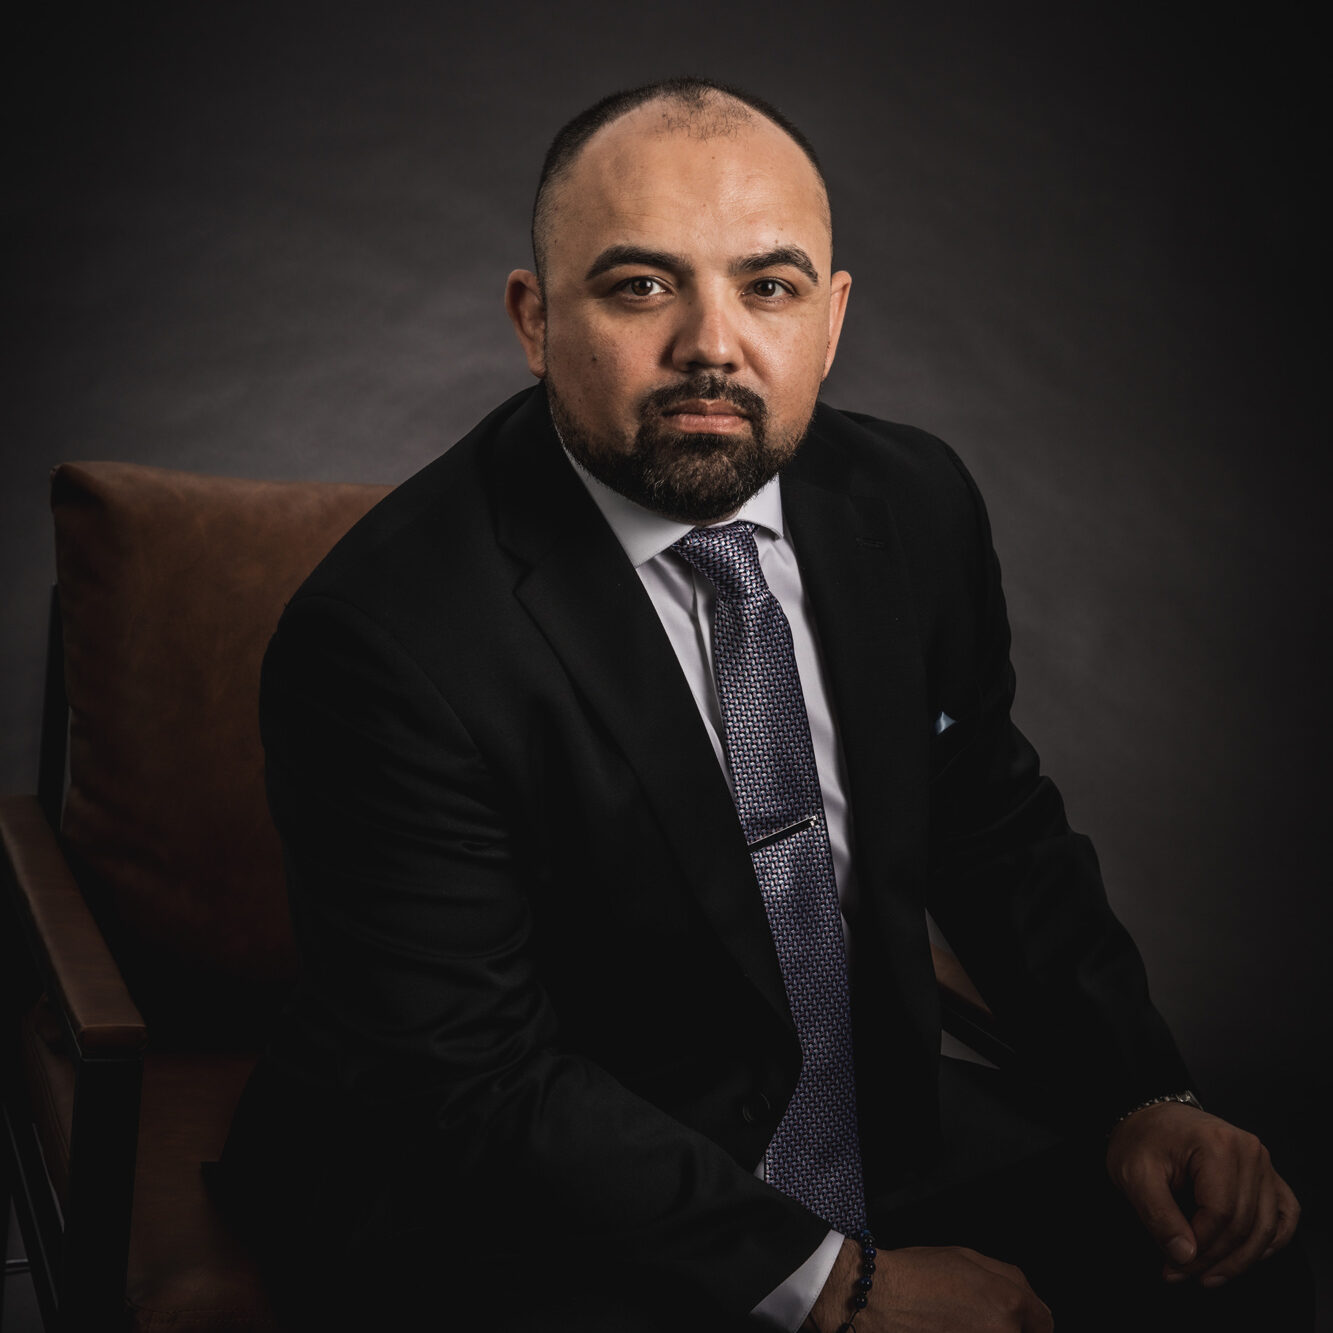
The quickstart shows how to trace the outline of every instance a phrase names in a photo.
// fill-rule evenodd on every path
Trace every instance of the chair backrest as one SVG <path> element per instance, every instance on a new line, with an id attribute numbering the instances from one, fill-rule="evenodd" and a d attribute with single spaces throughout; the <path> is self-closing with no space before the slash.
<path id="1" fill-rule="evenodd" d="M 154 1043 L 248 1044 L 294 973 L 294 958 L 279 846 L 267 810 L 256 712 L 261 658 L 285 602 L 338 538 L 390 488 L 380 486 L 265 482 L 209 477 L 126 463 L 64 464 L 53 473 L 52 491 L 68 714 L 68 784 L 61 832 L 84 891 L 106 930 Z"/>

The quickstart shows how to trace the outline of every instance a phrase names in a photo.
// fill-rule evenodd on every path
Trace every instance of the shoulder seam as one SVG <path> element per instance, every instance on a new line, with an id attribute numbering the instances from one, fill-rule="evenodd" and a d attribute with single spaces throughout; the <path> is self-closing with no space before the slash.
<path id="1" fill-rule="evenodd" d="M 298 592 L 287 605 L 279 622 L 277 633 L 293 608 L 299 604 L 323 603 L 346 612 L 376 632 L 377 636 L 392 646 L 394 651 L 427 686 L 466 738 L 478 760 L 489 773 L 489 768 L 482 757 L 482 752 L 474 737 L 436 681 L 427 673 L 414 656 L 391 630 L 362 607 L 349 599 L 324 591 Z"/>

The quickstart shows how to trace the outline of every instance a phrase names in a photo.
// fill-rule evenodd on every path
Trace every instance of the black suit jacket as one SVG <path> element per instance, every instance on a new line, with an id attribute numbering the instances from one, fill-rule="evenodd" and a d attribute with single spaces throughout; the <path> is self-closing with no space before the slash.
<path id="1" fill-rule="evenodd" d="M 265 662 L 262 713 L 271 804 L 288 860 L 293 919 L 305 970 L 290 1011 L 245 1103 L 228 1156 L 238 1170 L 261 1160 L 268 1191 L 279 1176 L 308 1183 L 336 1166 L 339 1225 L 380 1232 L 463 1220 L 470 1236 L 515 1215 L 548 1246 L 593 1246 L 738 1314 L 750 1308 L 813 1251 L 826 1225 L 752 1176 L 798 1076 L 799 1051 L 762 905 L 727 787 L 663 629 L 626 555 L 564 460 L 540 388 L 515 397 L 375 509 L 327 558 L 288 606 Z M 958 459 L 925 433 L 819 407 L 804 448 L 782 478 L 782 497 L 814 615 L 846 759 L 861 902 L 855 920 L 854 1006 L 863 1146 L 871 1189 L 900 1181 L 934 1151 L 939 1018 L 924 916 L 931 911 L 1035 1070 L 1056 1074 L 1067 1099 L 1093 1123 L 1187 1080 L 1176 1051 L 1149 1001 L 1138 954 L 1108 909 L 1090 844 L 1068 829 L 1059 797 L 1009 718 L 1013 688 L 1006 617 L 984 507 Z M 941 711 L 957 723 L 935 737 Z"/>

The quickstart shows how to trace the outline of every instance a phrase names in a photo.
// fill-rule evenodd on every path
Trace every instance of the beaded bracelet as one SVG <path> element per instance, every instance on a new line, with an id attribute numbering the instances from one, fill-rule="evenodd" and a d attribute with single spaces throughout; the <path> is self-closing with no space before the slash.
<path id="1" fill-rule="evenodd" d="M 874 1280 L 876 1249 L 872 1233 L 867 1229 L 863 1229 L 852 1238 L 860 1243 L 862 1260 L 861 1275 L 855 1282 L 853 1294 L 850 1299 L 853 1311 L 849 1318 L 835 1329 L 835 1333 L 854 1333 L 854 1322 L 858 1314 L 867 1306 L 869 1294 Z"/>

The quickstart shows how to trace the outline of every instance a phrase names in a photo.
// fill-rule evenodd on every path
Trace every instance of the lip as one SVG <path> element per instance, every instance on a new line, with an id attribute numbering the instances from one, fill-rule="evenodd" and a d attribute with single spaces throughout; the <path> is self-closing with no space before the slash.
<path id="1" fill-rule="evenodd" d="M 749 415 L 734 404 L 722 399 L 693 399 L 674 404 L 663 412 L 664 419 L 670 422 L 673 428 L 681 432 L 717 435 L 741 434 L 751 429 Z"/>
<path id="2" fill-rule="evenodd" d="M 688 416 L 724 416 L 748 419 L 748 414 L 726 400 L 691 399 L 673 405 L 663 413 L 667 416 L 690 415 Z"/>

